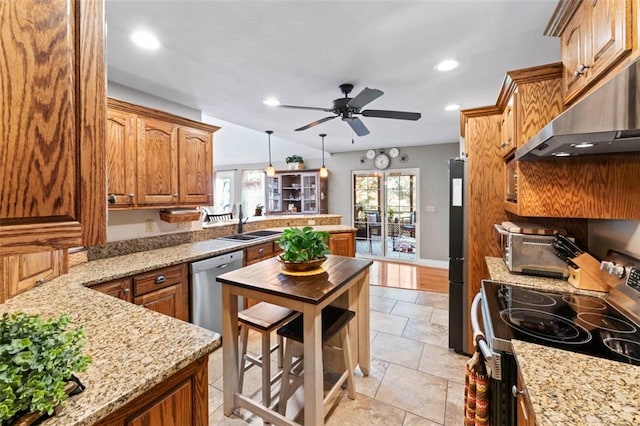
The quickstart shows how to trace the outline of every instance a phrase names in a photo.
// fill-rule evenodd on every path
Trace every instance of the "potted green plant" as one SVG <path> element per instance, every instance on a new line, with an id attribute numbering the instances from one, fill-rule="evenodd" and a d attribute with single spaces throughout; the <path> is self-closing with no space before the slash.
<path id="1" fill-rule="evenodd" d="M 28 425 L 45 416 L 50 416 L 61 409 L 69 394 L 74 394 L 85 388 L 72 373 L 86 370 L 91 361 L 90 357 L 82 353 L 86 337 L 83 327 L 66 329 L 71 322 L 69 314 L 63 313 L 57 318 L 43 319 L 38 315 L 28 315 L 22 312 L 16 312 L 11 314 L 4 313 L 0 321 L 0 424 L 5 425 L 17 424 Z"/>
<path id="2" fill-rule="evenodd" d="M 285 229 L 282 235 L 276 241 L 284 252 L 278 256 L 278 260 L 283 263 L 284 267 L 290 270 L 297 271 L 303 271 L 318 268 L 326 259 L 326 254 L 330 253 L 327 242 L 329 238 L 329 233 L 322 231 L 315 231 L 309 226 L 302 228 L 291 228 Z"/>
<path id="3" fill-rule="evenodd" d="M 302 157 L 298 155 L 292 155 L 287 157 L 286 158 L 286 162 L 289 170 L 300 170 L 304 169 L 304 161 Z"/>

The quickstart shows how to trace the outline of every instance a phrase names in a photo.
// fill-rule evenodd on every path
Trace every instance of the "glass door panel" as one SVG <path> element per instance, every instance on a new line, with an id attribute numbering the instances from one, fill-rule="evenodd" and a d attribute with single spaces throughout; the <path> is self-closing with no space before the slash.
<path id="1" fill-rule="evenodd" d="M 271 177 L 267 177 L 267 203 L 266 212 L 278 212 L 282 211 L 281 192 L 281 181 L 280 176 L 276 175 Z"/>
<path id="2" fill-rule="evenodd" d="M 303 200 L 302 211 L 304 213 L 318 213 L 317 204 L 317 186 L 318 188 L 317 175 L 315 174 L 308 174 L 306 175 L 302 175 L 302 196 Z"/>

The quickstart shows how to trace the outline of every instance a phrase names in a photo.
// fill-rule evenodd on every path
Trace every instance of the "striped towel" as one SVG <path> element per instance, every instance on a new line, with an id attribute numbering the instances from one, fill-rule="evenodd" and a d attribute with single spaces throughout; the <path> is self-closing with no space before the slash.
<path id="1" fill-rule="evenodd" d="M 465 390 L 464 426 L 489 426 L 488 418 L 489 412 L 488 406 L 489 402 L 488 395 L 488 378 L 482 355 L 478 345 L 476 351 L 472 358 L 466 363 Z"/>

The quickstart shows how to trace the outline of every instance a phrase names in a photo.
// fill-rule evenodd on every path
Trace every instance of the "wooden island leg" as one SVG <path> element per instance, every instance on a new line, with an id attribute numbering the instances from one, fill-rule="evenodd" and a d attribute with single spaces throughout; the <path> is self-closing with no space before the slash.
<path id="1" fill-rule="evenodd" d="M 317 305 L 305 304 L 303 313 L 304 357 L 304 425 L 324 425 L 323 382 L 322 336 L 322 329 L 321 310 Z"/>

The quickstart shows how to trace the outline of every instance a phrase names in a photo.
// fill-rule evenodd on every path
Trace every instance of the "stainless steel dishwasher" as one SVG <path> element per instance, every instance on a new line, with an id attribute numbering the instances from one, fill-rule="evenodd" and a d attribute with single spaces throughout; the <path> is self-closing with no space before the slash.
<path id="1" fill-rule="evenodd" d="M 196 325 L 216 332 L 222 334 L 221 284 L 216 280 L 219 275 L 243 267 L 243 251 L 241 250 L 191 263 L 190 268 L 191 292 L 191 322 Z M 242 310 L 242 301 L 239 297 L 239 306 Z"/>

